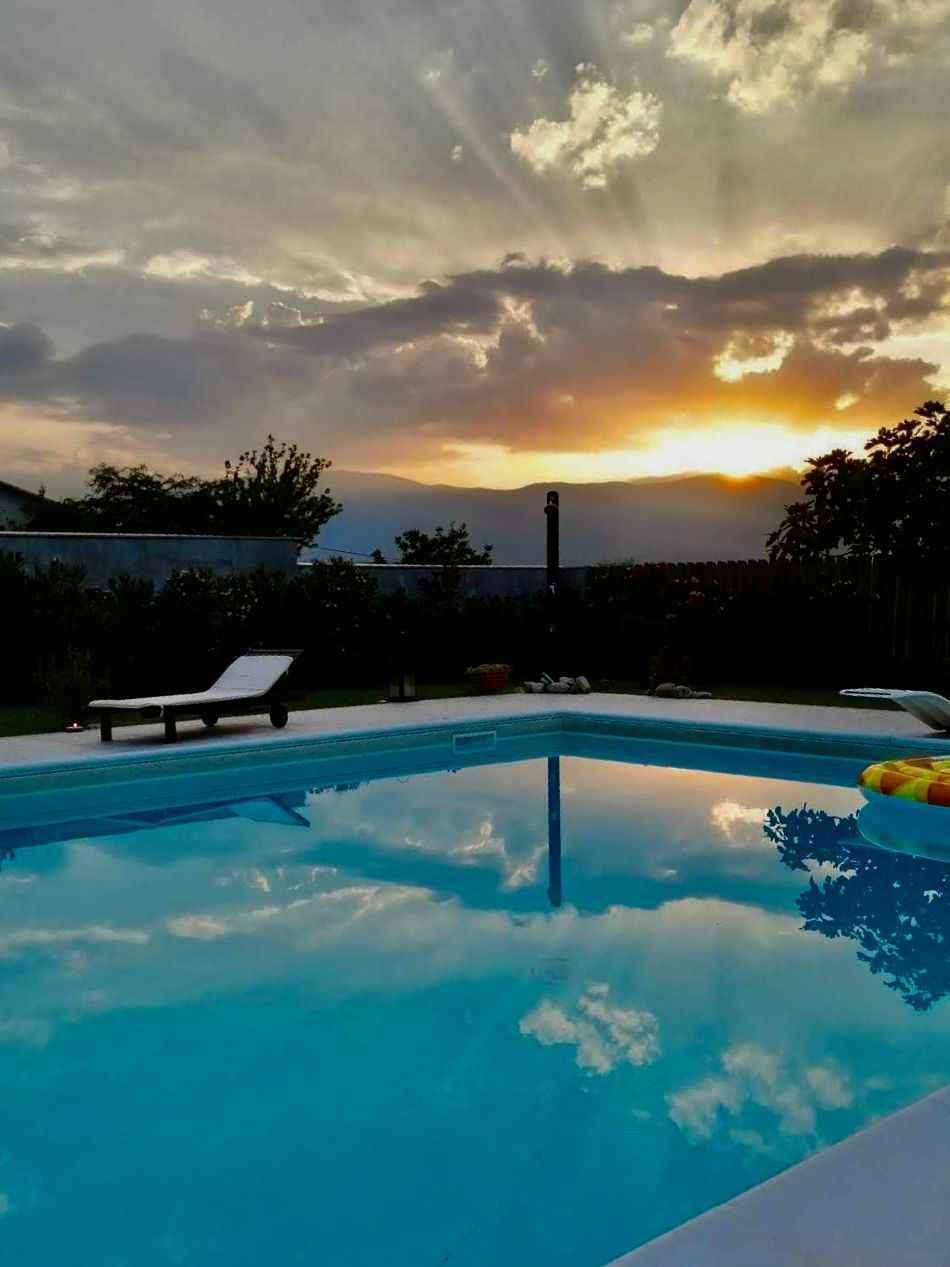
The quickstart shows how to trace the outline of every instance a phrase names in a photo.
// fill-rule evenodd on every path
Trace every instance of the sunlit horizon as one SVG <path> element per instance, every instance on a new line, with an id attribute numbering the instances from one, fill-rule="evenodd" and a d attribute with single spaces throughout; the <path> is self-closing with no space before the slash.
<path id="1" fill-rule="evenodd" d="M 715 424 L 689 429 L 659 429 L 647 436 L 644 443 L 632 447 L 591 452 L 558 452 L 518 453 L 499 445 L 461 445 L 449 447 L 441 459 L 428 463 L 365 468 L 366 473 L 390 474 L 427 484 L 508 489 L 544 482 L 590 483 L 682 478 L 699 475 L 719 476 L 739 482 L 758 476 L 791 478 L 805 469 L 808 460 L 840 447 L 859 454 L 869 435 L 868 429 L 848 429 L 825 426 L 802 431 L 780 423 Z"/>

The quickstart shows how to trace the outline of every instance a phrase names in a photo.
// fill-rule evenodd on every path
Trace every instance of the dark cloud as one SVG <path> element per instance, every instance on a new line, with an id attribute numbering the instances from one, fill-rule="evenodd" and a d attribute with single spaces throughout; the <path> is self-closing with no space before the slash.
<path id="1" fill-rule="evenodd" d="M 424 282 L 417 297 L 342 314 L 332 319 L 279 332 L 269 329 L 263 331 L 265 337 L 296 346 L 309 352 L 329 356 L 348 356 L 365 354 L 378 346 L 430 337 L 457 334 L 488 334 L 498 321 L 501 290 L 490 286 L 466 285 L 463 279 L 456 279 L 446 286 L 435 282 Z M 252 323 L 247 327 L 249 332 L 259 332 Z"/>
<path id="2" fill-rule="evenodd" d="M 659 426 L 700 425 L 707 420 L 773 420 L 806 427 L 844 422 L 837 404 L 848 397 L 847 425 L 873 429 L 933 394 L 933 364 L 887 355 L 887 338 L 908 322 L 938 318 L 950 301 L 950 253 L 893 249 L 873 255 L 790 257 L 713 277 L 688 278 L 651 267 L 614 270 L 594 262 L 567 266 L 515 259 L 494 270 L 479 270 L 421 286 L 416 296 L 328 316 L 318 323 L 256 321 L 176 339 L 137 334 L 95 344 L 70 357 L 55 358 L 44 332 L 31 324 L 0 329 L 0 398 L 57 403 L 72 416 L 170 432 L 176 441 L 201 447 L 224 433 L 243 442 L 268 428 L 302 439 L 344 461 L 365 461 L 441 442 L 495 442 L 523 449 L 593 449 L 623 444 Z"/>
<path id="3" fill-rule="evenodd" d="M 47 335 L 37 326 L 31 323 L 19 323 L 0 327 L 0 380 L 10 384 L 22 384 L 35 377 L 45 369 L 51 361 L 53 346 Z"/>

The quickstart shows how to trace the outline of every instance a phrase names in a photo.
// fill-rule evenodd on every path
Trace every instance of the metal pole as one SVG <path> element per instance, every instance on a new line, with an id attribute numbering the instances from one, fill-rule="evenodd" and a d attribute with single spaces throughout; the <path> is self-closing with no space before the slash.
<path id="1" fill-rule="evenodd" d="M 561 812 L 560 761 L 559 757 L 548 758 L 548 770 L 547 775 L 548 793 L 548 896 L 551 906 L 555 908 L 560 907 L 562 899 L 561 858 Z"/>
<path id="2" fill-rule="evenodd" d="M 546 523 L 546 596 L 548 644 L 547 651 L 549 659 L 548 672 L 556 675 L 561 670 L 556 639 L 557 631 L 557 597 L 559 585 L 560 558 L 559 507 L 559 493 L 552 489 L 547 494 L 545 509 Z"/>
<path id="3" fill-rule="evenodd" d="M 554 593 L 558 584 L 560 563 L 559 552 L 559 493 L 553 490 L 547 493 L 545 509 L 546 523 L 546 584 L 549 592 Z"/>

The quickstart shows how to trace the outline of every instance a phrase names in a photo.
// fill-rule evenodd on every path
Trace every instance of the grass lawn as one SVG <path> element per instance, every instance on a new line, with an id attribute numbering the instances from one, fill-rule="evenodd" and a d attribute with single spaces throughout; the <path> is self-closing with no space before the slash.
<path id="1" fill-rule="evenodd" d="M 721 685 L 710 688 L 715 697 L 723 699 L 852 707 L 888 707 L 880 702 L 839 697 L 834 691 L 780 687 L 760 687 Z M 52 732 L 61 729 L 61 723 L 54 709 L 40 705 L 0 706 L 0 737 Z M 375 703 L 385 697 L 385 687 L 379 686 L 312 691 L 290 707 L 306 709 L 337 707 Z M 420 696 L 429 699 L 471 695 L 470 688 L 464 683 L 421 685 Z M 642 694 L 642 684 L 618 681 L 595 681 L 591 682 L 595 690 L 613 693 Z M 115 725 L 138 723 L 141 719 L 133 714 L 126 723 L 115 717 Z"/>

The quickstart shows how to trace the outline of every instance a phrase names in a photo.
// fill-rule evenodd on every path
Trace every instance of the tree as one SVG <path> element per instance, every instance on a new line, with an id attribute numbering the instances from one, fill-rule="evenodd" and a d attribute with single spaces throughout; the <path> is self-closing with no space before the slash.
<path id="1" fill-rule="evenodd" d="M 814 866 L 833 866 L 834 873 L 811 879 L 797 901 L 804 929 L 830 938 L 847 937 L 859 945 L 858 957 L 915 1011 L 925 1012 L 950 992 L 950 959 L 946 950 L 950 933 L 950 867 L 947 863 L 871 847 L 862 841 L 854 815 L 841 818 L 806 806 L 788 811 L 769 809 L 764 830 L 766 838 L 776 845 L 782 863 L 791 870 L 807 872 Z"/>
<path id="2" fill-rule="evenodd" d="M 299 450 L 296 445 L 278 444 L 271 434 L 261 449 L 242 452 L 235 465 L 225 462 L 225 478 L 208 479 L 178 474 L 165 476 L 142 465 L 124 468 L 102 463 L 89 471 L 87 495 L 79 499 L 40 500 L 27 507 L 26 527 L 39 531 L 67 531 L 291 536 L 301 544 L 308 544 L 341 508 L 320 484 L 330 462 Z"/>
<path id="3" fill-rule="evenodd" d="M 165 476 L 149 470 L 144 465 L 122 468 L 107 464 L 100 464 L 90 469 L 87 482 L 90 491 L 84 498 L 55 501 L 45 498 L 26 507 L 26 526 L 37 531 L 70 531 L 152 533 L 173 532 L 188 533 L 214 531 L 201 525 L 214 516 L 214 500 L 210 483 L 199 478 L 179 475 Z"/>
<path id="4" fill-rule="evenodd" d="M 890 428 L 883 428 L 864 445 L 866 457 L 857 457 L 840 448 L 809 462 L 802 483 L 806 499 L 786 507 L 786 517 L 766 541 L 771 559 L 811 561 L 837 554 L 886 560 L 910 570 L 950 564 L 950 536 L 945 529 L 950 516 L 950 410 L 938 401 L 927 401 L 910 417 Z"/>
<path id="5" fill-rule="evenodd" d="M 342 509 L 328 490 L 320 488 L 324 473 L 331 465 L 330 461 L 300 450 L 296 445 L 277 444 L 273 435 L 269 435 L 261 450 L 250 450 L 242 453 L 234 466 L 226 461 L 220 508 L 222 525 L 233 535 L 276 535 L 293 536 L 302 546 L 311 543 L 326 523 Z"/>
<path id="6" fill-rule="evenodd" d="M 492 545 L 487 544 L 479 551 L 471 543 L 467 526 L 464 521 L 457 525 L 452 519 L 447 529 L 438 525 L 431 535 L 416 528 L 408 529 L 394 538 L 395 544 L 400 553 L 399 563 L 451 567 L 466 565 L 489 565 L 492 561 Z M 380 550 L 375 550 L 372 556 L 374 562 L 381 563 L 388 562 Z"/>

